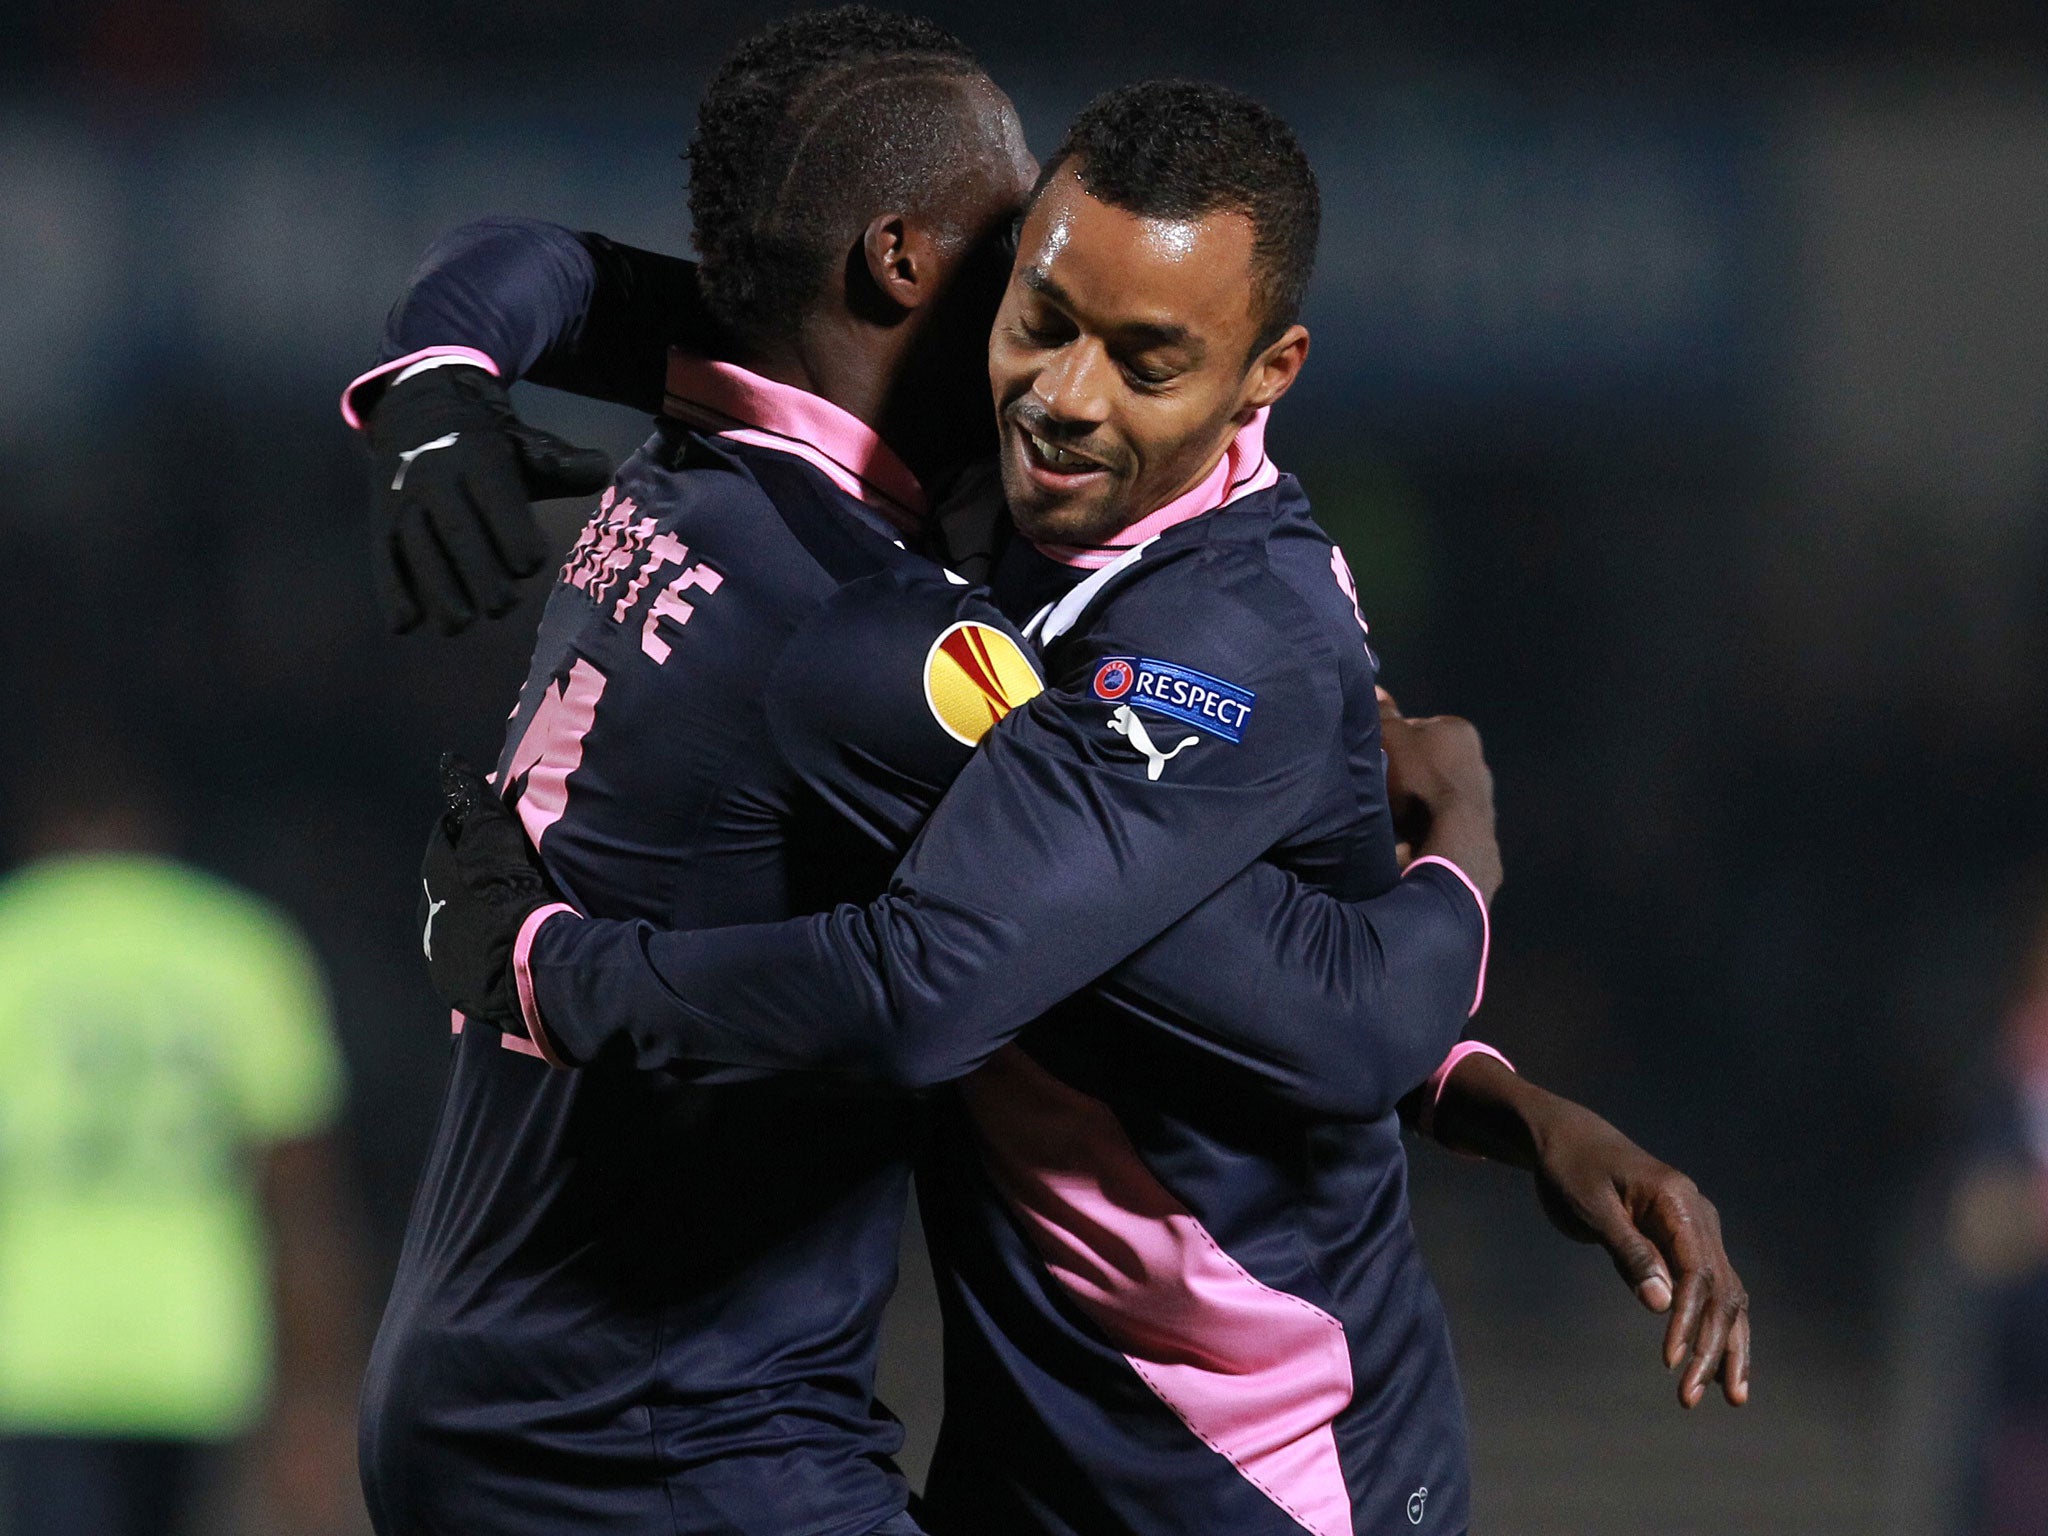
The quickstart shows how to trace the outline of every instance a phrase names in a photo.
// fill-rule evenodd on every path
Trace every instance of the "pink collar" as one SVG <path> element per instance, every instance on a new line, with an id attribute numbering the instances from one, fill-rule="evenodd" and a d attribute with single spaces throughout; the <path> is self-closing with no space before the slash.
<path id="1" fill-rule="evenodd" d="M 1270 409 L 1262 407 L 1236 434 L 1210 473 L 1190 490 L 1120 531 L 1116 543 L 1099 546 L 1036 545 L 1040 552 L 1066 565 L 1096 570 L 1111 563 L 1131 548 L 1147 541 L 1170 527 L 1215 510 L 1276 483 L 1280 474 L 1265 453 L 1263 438 Z"/>
<path id="2" fill-rule="evenodd" d="M 765 378 L 732 364 L 706 359 L 679 349 L 670 349 L 663 413 L 735 441 L 788 453 L 809 462 L 843 491 L 879 512 L 905 532 L 921 527 L 930 506 L 924 491 L 912 473 L 872 429 L 839 406 L 805 390 Z"/>

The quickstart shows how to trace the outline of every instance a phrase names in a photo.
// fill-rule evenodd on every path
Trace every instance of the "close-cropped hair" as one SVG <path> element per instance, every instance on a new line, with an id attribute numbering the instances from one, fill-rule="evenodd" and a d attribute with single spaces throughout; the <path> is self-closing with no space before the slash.
<path id="1" fill-rule="evenodd" d="M 1320 194 L 1314 173 L 1292 130 L 1278 115 L 1251 97 L 1219 85 L 1166 78 L 1137 83 L 1099 95 L 1077 117 L 1041 175 L 1040 188 L 1068 166 L 1091 197 L 1142 217 L 1193 221 L 1223 210 L 1243 214 L 1254 227 L 1254 293 L 1263 319 L 1255 350 L 1271 343 L 1298 319 L 1313 270 L 1320 225 Z"/>
<path id="2" fill-rule="evenodd" d="M 957 162 L 960 92 L 984 74 L 965 44 L 926 20 L 859 4 L 793 15 L 740 44 L 722 65 L 704 95 L 689 153 L 691 210 L 703 292 L 714 314 L 737 334 L 758 339 L 792 334 L 844 250 L 846 238 L 879 211 L 914 211 Z"/>

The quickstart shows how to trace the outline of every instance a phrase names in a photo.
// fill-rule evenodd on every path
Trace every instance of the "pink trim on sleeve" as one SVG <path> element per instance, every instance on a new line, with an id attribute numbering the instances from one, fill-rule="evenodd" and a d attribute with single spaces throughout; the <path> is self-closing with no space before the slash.
<path id="1" fill-rule="evenodd" d="M 1468 1039 L 1455 1045 L 1426 1083 L 1429 1093 L 1418 1117 L 1418 1129 L 1425 1135 L 1433 1135 L 1435 1112 L 1452 1073 L 1467 1058 L 1476 1055 L 1484 1055 L 1497 1060 L 1511 1072 L 1515 1070 L 1509 1060 L 1497 1049 L 1483 1042 Z"/>
<path id="2" fill-rule="evenodd" d="M 1403 872 L 1404 878 L 1415 870 L 1426 865 L 1437 865 L 1449 870 L 1469 891 L 1478 905 L 1482 921 L 1482 949 L 1474 997 L 1467 1017 L 1477 1014 L 1483 1001 L 1487 968 L 1490 952 L 1490 917 L 1485 899 L 1474 881 L 1452 861 L 1439 855 L 1426 855 L 1412 861 Z"/>
<path id="3" fill-rule="evenodd" d="M 551 917 L 564 913 L 581 917 L 572 906 L 558 902 L 542 906 L 529 913 L 522 923 L 513 947 L 512 964 L 521 1014 L 534 1050 L 551 1066 L 564 1069 L 569 1065 L 559 1058 L 549 1041 L 540 1016 L 530 969 L 531 950 L 540 927 Z"/>
<path id="4" fill-rule="evenodd" d="M 501 376 L 497 363 L 485 353 L 466 346 L 449 345 L 428 347 L 379 365 L 351 381 L 343 391 L 340 402 L 341 415 L 348 427 L 360 431 L 365 427 L 355 403 L 358 392 L 371 383 L 427 359 L 442 357 L 459 359 L 483 369 L 494 377 Z"/>

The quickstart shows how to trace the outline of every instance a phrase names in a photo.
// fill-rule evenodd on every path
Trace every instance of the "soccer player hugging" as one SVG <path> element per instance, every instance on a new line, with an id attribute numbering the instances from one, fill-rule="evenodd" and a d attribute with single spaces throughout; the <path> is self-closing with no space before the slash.
<path id="1" fill-rule="evenodd" d="M 1597 1190 L 1656 1186 L 1662 1165 L 1461 1036 L 1480 1000 L 1498 864 L 1490 774 L 1468 724 L 1383 715 L 1350 571 L 1264 446 L 1265 421 L 1309 356 L 1300 314 L 1320 221 L 1314 174 L 1284 122 L 1234 91 L 1170 80 L 1114 90 L 1086 109 L 1030 189 L 1008 273 L 930 244 L 932 187 L 1002 154 L 930 156 L 916 177 L 855 184 L 902 123 L 991 149 L 1015 117 L 975 118 L 995 88 L 936 30 L 853 8 L 797 18 L 742 48 L 739 101 L 770 186 L 811 175 L 826 143 L 839 217 L 779 287 L 733 282 L 732 253 L 775 249 L 776 207 L 726 207 L 757 239 L 698 216 L 704 270 L 539 226 L 504 224 L 446 252 L 399 314 L 451 316 L 393 348 L 471 347 L 508 378 L 536 365 L 616 399 L 661 398 L 647 335 L 688 344 L 666 364 L 666 422 L 619 479 L 649 553 L 666 537 L 704 580 L 647 651 L 629 580 L 558 582 L 494 786 L 456 768 L 424 868 L 435 984 L 468 1018 L 461 1070 L 503 1081 L 499 1158 L 531 1161 L 563 1229 L 507 1208 L 503 1252 L 540 1251 L 599 1211 L 575 1187 L 639 1210 L 654 1183 L 704 1243 L 781 1212 L 780 1258 L 738 1290 L 680 1261 L 650 1295 L 645 1274 L 548 1270 L 530 1305 L 619 1318 L 621 1350 L 556 1361 L 578 1402 L 630 1408 L 657 1429 L 632 1452 L 601 1411 L 583 1425 L 527 1402 L 514 1431 L 579 1468 L 579 1500 L 621 1513 L 658 1485 L 698 1530 L 912 1531 L 899 1484 L 866 1476 L 893 1448 L 861 1409 L 911 1144 L 881 1109 L 865 1139 L 806 1162 L 797 1143 L 840 1135 L 850 1088 L 876 1106 L 922 1104 L 921 1207 L 946 1310 L 948 1412 L 920 1521 L 933 1532 L 1336 1533 L 1467 1526 L 1464 1419 L 1443 1314 L 1407 1223 L 1403 1120 L 1566 1183 L 1609 1249 L 1685 1293 L 1701 1268 L 1595 1210 Z M 985 483 L 932 442 L 932 388 L 963 389 L 957 335 L 984 335 L 1003 503 L 986 592 L 946 576 L 951 486 Z M 790 1440 L 748 1442 L 757 1480 L 707 1453 L 759 1390 L 836 1429 L 789 1466 Z M 1691 1344 L 1733 1386 L 1747 1350 L 1731 1273 Z M 863 116 L 874 74 L 938 82 L 910 115 Z M 1582 1153 L 1570 1173 L 1471 1124 L 1531 1126 Z M 718 334 L 673 331 L 697 285 L 737 358 L 713 362 Z M 765 1302 L 824 1291 L 847 1296 L 835 1337 L 812 1311 Z M 711 900 L 765 858 L 780 862 L 747 904 Z M 656 1363 L 629 1359 L 630 1319 L 658 1317 Z M 940 327 L 919 310 L 981 303 L 980 326 Z M 434 303 L 451 284 L 513 312 Z M 438 1284 L 503 1288 L 450 1262 Z"/>

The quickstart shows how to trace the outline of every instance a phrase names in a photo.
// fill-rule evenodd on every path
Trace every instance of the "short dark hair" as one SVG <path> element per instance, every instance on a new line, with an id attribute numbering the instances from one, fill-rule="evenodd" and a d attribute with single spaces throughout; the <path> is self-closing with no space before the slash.
<path id="1" fill-rule="evenodd" d="M 913 208 L 958 158 L 958 94 L 962 81 L 984 74 L 966 45 L 925 19 L 854 4 L 790 16 L 737 46 L 706 89 L 690 149 L 690 205 L 705 297 L 716 317 L 742 337 L 784 336 L 795 329 L 837 258 L 848 224 L 889 207 Z"/>
<path id="2" fill-rule="evenodd" d="M 1315 175 L 1291 128 L 1275 113 L 1249 96 L 1219 85 L 1167 78 L 1120 87 L 1095 98 L 1075 120 L 1041 176 L 1041 188 L 1070 163 L 1080 184 L 1095 198 L 1145 218 L 1196 219 L 1226 209 L 1244 214 L 1254 227 L 1254 280 L 1264 319 L 1257 347 L 1268 345 L 1297 320 L 1313 269 L 1320 224 L 1320 197 Z"/>

